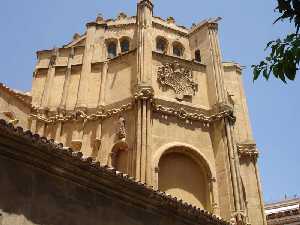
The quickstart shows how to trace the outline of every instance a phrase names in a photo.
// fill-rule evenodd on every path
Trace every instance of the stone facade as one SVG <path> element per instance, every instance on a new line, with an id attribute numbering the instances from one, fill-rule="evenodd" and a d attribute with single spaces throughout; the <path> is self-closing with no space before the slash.
<path id="1" fill-rule="evenodd" d="M 288 199 L 281 201 L 270 203 L 265 205 L 265 212 L 267 220 L 267 224 L 270 225 L 300 225 L 300 198 L 291 198 L 293 199 Z"/>
<path id="2" fill-rule="evenodd" d="M 218 18 L 206 20 L 189 29 L 175 24 L 175 20 L 171 17 L 166 20 L 153 16 L 153 3 L 148 0 L 142 0 L 137 3 L 137 16 L 129 17 L 121 12 L 116 19 L 105 19 L 98 15 L 95 21 L 87 23 L 84 35 L 75 34 L 71 42 L 59 48 L 37 51 L 38 59 L 33 77 L 31 110 L 28 116 L 28 128 L 33 132 L 71 147 L 84 155 L 132 176 L 143 182 L 220 216 L 234 224 L 248 224 L 257 225 L 266 224 L 257 163 L 258 152 L 252 135 L 246 100 L 242 83 L 242 68 L 236 63 L 222 61 L 218 37 Z"/>

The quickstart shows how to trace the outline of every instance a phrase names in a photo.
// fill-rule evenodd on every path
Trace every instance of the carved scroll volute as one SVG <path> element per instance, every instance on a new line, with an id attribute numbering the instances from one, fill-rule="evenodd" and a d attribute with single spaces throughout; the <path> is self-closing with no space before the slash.
<path id="1" fill-rule="evenodd" d="M 163 64 L 160 68 L 159 66 L 157 74 L 157 79 L 160 85 L 173 89 L 176 95 L 176 99 L 181 100 L 186 96 L 194 96 L 197 89 L 197 85 L 193 80 L 192 70 L 179 64 L 177 61 L 175 61 L 171 63 L 167 63 Z"/>

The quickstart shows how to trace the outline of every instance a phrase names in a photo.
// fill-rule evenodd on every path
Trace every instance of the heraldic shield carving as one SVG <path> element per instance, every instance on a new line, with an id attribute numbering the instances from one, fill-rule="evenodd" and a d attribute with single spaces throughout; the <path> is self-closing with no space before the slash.
<path id="1" fill-rule="evenodd" d="M 173 62 L 164 64 L 158 68 L 157 77 L 158 82 L 163 86 L 166 86 L 174 90 L 176 97 L 178 100 L 182 100 L 184 96 L 192 96 L 194 95 L 197 88 L 197 84 L 193 81 L 193 77 L 191 69 L 185 67 L 181 65 L 176 61 Z"/>

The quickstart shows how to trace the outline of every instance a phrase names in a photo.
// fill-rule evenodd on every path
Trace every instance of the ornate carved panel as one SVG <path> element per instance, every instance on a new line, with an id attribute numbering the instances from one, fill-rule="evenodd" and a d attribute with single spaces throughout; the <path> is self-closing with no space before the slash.
<path id="1" fill-rule="evenodd" d="M 163 86 L 166 86 L 174 90 L 177 99 L 182 100 L 184 96 L 192 96 L 194 95 L 197 88 L 197 84 L 193 81 L 193 77 L 191 69 L 183 66 L 176 61 L 172 62 L 163 64 L 162 66 L 158 68 L 157 77 L 158 82 Z"/>

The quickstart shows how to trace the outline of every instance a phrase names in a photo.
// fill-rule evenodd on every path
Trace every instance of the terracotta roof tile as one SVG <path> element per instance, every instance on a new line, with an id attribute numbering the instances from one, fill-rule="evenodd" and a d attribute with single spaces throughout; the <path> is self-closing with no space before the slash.
<path id="1" fill-rule="evenodd" d="M 13 96 L 20 100 L 22 102 L 29 106 L 31 106 L 31 102 L 32 98 L 30 95 L 14 90 L 8 87 L 4 84 L 0 82 L 0 89 Z"/>

